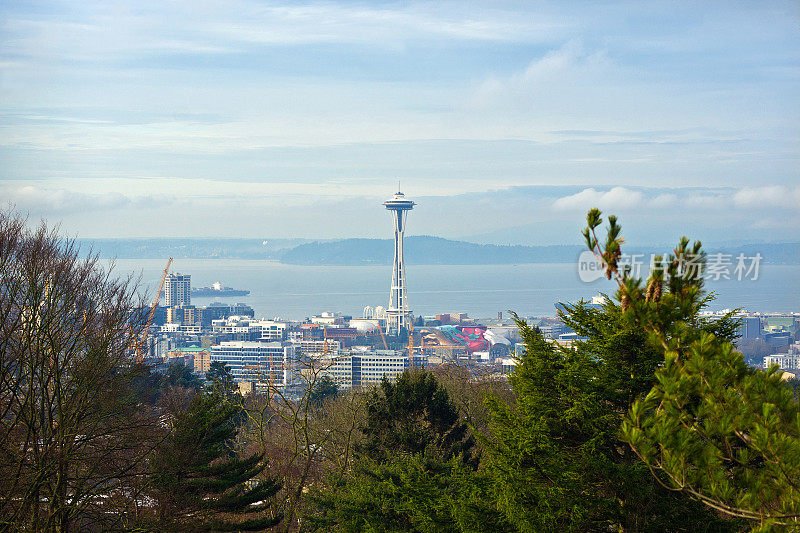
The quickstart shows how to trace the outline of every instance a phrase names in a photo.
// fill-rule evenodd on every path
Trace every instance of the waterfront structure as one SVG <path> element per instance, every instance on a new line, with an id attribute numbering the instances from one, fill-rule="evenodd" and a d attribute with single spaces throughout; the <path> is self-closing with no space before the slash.
<path id="1" fill-rule="evenodd" d="M 211 363 L 220 362 L 229 367 L 235 382 L 254 382 L 257 389 L 264 389 L 269 386 L 281 389 L 298 384 L 298 376 L 299 368 L 298 354 L 294 345 L 281 342 L 243 341 L 229 341 L 212 346 Z"/>
<path id="2" fill-rule="evenodd" d="M 392 213 L 394 229 L 394 254 L 393 271 L 390 289 L 389 307 L 386 311 L 388 333 L 397 335 L 402 329 L 410 329 L 411 310 L 408 306 L 405 273 L 405 266 L 403 254 L 403 241 L 407 212 L 414 208 L 415 203 L 406 199 L 402 192 L 398 191 L 394 196 L 382 204 Z"/>
<path id="3" fill-rule="evenodd" d="M 190 305 L 191 301 L 191 276 L 178 273 L 171 273 L 165 278 L 164 291 L 165 303 L 166 307 L 171 307 L 183 305 Z"/>

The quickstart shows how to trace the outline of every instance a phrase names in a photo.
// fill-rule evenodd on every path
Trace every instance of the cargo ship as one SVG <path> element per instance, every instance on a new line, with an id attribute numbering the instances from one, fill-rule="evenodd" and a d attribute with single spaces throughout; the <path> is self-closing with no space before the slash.
<path id="1" fill-rule="evenodd" d="M 223 287 L 220 282 L 215 282 L 209 287 L 191 288 L 191 296 L 203 297 L 228 296 L 245 296 L 250 294 L 250 291 L 245 289 L 236 289 L 229 287 Z"/>

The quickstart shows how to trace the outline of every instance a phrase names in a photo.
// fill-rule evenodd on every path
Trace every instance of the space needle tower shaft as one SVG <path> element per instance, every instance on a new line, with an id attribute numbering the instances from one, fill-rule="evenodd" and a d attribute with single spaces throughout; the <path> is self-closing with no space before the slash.
<path id="1" fill-rule="evenodd" d="M 407 212 L 414 208 L 415 203 L 405 199 L 404 194 L 398 191 L 394 196 L 382 204 L 392 213 L 394 228 L 394 258 L 392 278 L 391 282 L 389 307 L 387 311 L 387 328 L 390 333 L 397 334 L 404 328 L 409 329 L 411 310 L 408 306 L 404 259 L 403 254 L 403 241 Z"/>

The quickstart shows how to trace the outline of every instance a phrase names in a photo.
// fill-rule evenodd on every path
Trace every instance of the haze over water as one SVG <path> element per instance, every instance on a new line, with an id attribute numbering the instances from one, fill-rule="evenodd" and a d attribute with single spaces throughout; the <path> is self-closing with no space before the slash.
<path id="1" fill-rule="evenodd" d="M 248 296 L 216 298 L 191 298 L 194 305 L 203 306 L 213 301 L 232 303 L 240 301 L 253 307 L 257 317 L 280 317 L 288 319 L 300 319 L 325 311 L 336 311 L 360 317 L 365 306 L 387 306 L 391 266 L 301 266 L 254 260 L 177 259 L 173 262 L 172 270 L 192 275 L 192 287 L 205 286 L 219 280 L 226 286 L 251 290 Z M 481 265 L 407 265 L 407 278 L 410 305 L 415 315 L 429 315 L 448 312 L 467 312 L 470 316 L 483 318 L 496 316 L 499 311 L 513 310 L 524 316 L 554 316 L 554 302 L 572 302 L 590 298 L 600 292 L 613 293 L 615 285 L 604 279 L 589 283 L 580 282 L 575 263 L 553 264 Z M 752 312 L 783 312 L 800 311 L 800 265 L 766 265 L 762 266 L 757 280 L 707 282 L 707 288 L 718 293 L 709 310 L 743 307 Z M 129 272 L 142 273 L 142 285 L 153 296 L 166 261 L 146 259 L 118 259 L 114 271 L 121 275 Z"/>

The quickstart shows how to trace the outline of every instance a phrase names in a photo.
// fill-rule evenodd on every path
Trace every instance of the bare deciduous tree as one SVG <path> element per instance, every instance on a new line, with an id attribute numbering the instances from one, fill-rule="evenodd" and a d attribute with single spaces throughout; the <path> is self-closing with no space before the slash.
<path id="1" fill-rule="evenodd" d="M 244 445 L 265 453 L 269 460 L 269 473 L 283 481 L 283 487 L 275 502 L 285 518 L 278 529 L 289 532 L 298 529 L 298 518 L 303 508 L 305 495 L 311 485 L 320 482 L 328 471 L 346 469 L 351 459 L 353 447 L 360 434 L 364 411 L 361 394 L 350 392 L 320 401 L 315 393 L 330 369 L 333 360 L 306 355 L 299 366 L 303 371 L 298 373 L 301 383 L 291 387 L 277 386 L 266 380 L 266 395 L 254 395 L 247 399 L 248 433 Z"/>
<path id="2" fill-rule="evenodd" d="M 100 269 L 96 256 L 81 260 L 75 242 L 61 240 L 56 232 L 42 224 L 35 230 L 28 229 L 24 219 L 4 211 L 0 218 L 0 438 L 0 530 L 66 531 L 85 528 L 119 529 L 135 510 L 144 461 L 157 440 L 153 415 L 146 406 L 140 404 L 130 385 L 135 371 L 130 354 L 142 325 L 132 310 L 139 307 L 132 278 L 116 279 L 109 269 Z"/>

